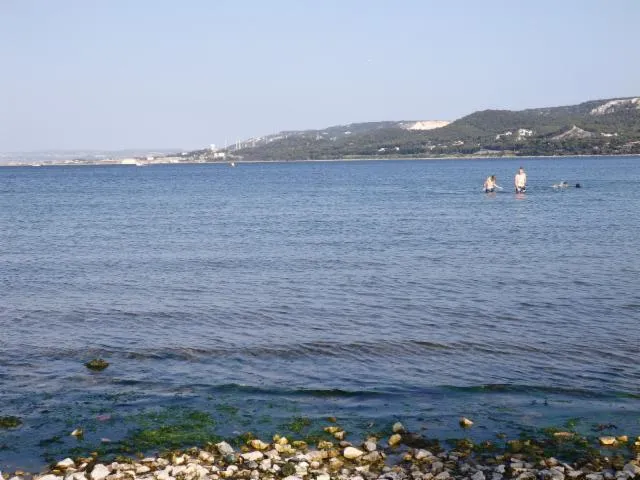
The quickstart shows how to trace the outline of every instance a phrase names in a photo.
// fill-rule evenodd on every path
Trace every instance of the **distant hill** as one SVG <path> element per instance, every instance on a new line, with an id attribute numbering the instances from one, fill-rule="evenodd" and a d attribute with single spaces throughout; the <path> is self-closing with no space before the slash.
<path id="1" fill-rule="evenodd" d="M 359 123 L 330 127 L 320 130 L 286 131 L 271 135 L 246 140 L 224 151 L 225 157 L 247 160 L 289 160 L 397 157 L 424 157 L 482 155 L 564 155 L 587 154 L 640 154 L 640 97 L 589 101 L 578 105 L 530 109 L 520 111 L 498 110 L 478 111 L 450 123 L 434 121 L 394 121 Z M 189 157 L 196 157 L 201 161 L 213 160 L 214 152 L 202 151 L 189 153 Z M 222 157 L 219 151 L 216 158 Z"/>

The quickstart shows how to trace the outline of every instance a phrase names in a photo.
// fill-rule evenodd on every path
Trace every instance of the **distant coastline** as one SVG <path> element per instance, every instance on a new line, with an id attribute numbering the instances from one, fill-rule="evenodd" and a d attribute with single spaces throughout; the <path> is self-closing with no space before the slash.
<path id="1" fill-rule="evenodd" d="M 157 164 L 234 163 L 375 160 L 502 158 L 625 156 L 640 154 L 640 96 L 587 101 L 577 105 L 537 108 L 518 111 L 500 110 L 477 111 L 451 122 L 442 120 L 424 120 L 368 122 L 332 126 L 318 130 L 285 131 L 235 142 L 233 145 L 217 148 L 215 144 L 196 150 L 182 151 L 178 149 L 42 152 L 4 153 L 0 153 L 0 165 L 103 165 L 124 164 L 141 166 Z"/>
<path id="2" fill-rule="evenodd" d="M 576 105 L 537 108 L 518 111 L 502 110 L 489 110 L 477 111 L 453 121 L 415 120 L 368 122 L 332 126 L 316 130 L 285 131 L 239 141 L 231 146 L 220 149 L 213 145 L 208 148 L 180 154 L 198 160 L 272 160 L 378 158 L 455 158 L 459 157 L 534 156 L 614 155 L 640 154 L 640 96 L 587 101 Z"/>
<path id="3" fill-rule="evenodd" d="M 371 160 L 413 160 L 487 158 L 503 158 L 628 156 L 640 154 L 640 96 L 589 101 L 569 106 L 536 108 L 518 111 L 504 110 L 485 110 L 474 112 L 452 122 L 441 120 L 423 120 L 370 122 L 336 125 L 318 130 L 291 130 L 247 139 L 219 149 L 215 144 L 196 150 L 163 149 L 159 150 L 66 151 L 0 153 L 0 165 L 105 165 L 124 164 L 141 166 L 159 164 L 287 162 Z"/>
<path id="4" fill-rule="evenodd" d="M 235 165 L 241 164 L 298 163 L 345 162 L 384 161 L 404 161 L 411 160 L 419 161 L 442 160 L 476 160 L 521 159 L 532 159 L 553 158 L 557 159 L 570 158 L 632 157 L 640 157 L 640 153 L 632 153 L 628 154 L 584 154 L 562 155 L 456 155 L 428 156 L 352 156 L 341 158 L 311 159 L 263 160 L 256 159 L 242 160 L 234 160 Z M 75 161 L 45 162 L 26 162 L 0 163 L 0 167 L 40 167 L 83 166 L 107 166 L 136 167 L 136 164 L 116 161 L 90 161 L 79 160 Z M 185 161 L 175 162 L 158 160 L 145 162 L 141 166 L 166 165 L 228 165 L 230 161 Z"/>

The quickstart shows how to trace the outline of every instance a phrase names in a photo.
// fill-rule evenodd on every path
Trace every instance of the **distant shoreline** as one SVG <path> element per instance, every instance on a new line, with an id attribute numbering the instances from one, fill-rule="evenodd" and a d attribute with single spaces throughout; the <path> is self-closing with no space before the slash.
<path id="1" fill-rule="evenodd" d="M 241 164 L 298 163 L 341 162 L 386 161 L 404 161 L 408 160 L 415 161 L 448 160 L 488 160 L 511 159 L 542 159 L 553 158 L 557 159 L 572 158 L 598 158 L 611 157 L 615 158 L 640 157 L 640 154 L 587 154 L 565 155 L 528 155 L 524 156 L 512 155 L 490 156 L 454 156 L 420 157 L 407 156 L 403 157 L 356 157 L 325 159 L 268 160 L 233 160 L 235 165 Z M 112 166 L 135 167 L 140 165 L 120 163 L 116 162 L 66 163 L 62 162 L 58 163 L 25 162 L 18 164 L 0 164 L 0 167 L 42 167 L 65 166 Z M 229 165 L 232 161 L 198 162 L 194 161 L 172 162 L 153 161 L 146 163 L 142 166 L 167 165 Z"/>
<path id="2" fill-rule="evenodd" d="M 584 154 L 580 155 L 536 155 L 518 156 L 514 155 L 492 156 L 453 156 L 431 157 L 362 157 L 348 158 L 326 159 L 288 160 L 235 160 L 236 165 L 240 163 L 295 163 L 318 162 L 330 162 L 391 161 L 416 160 L 420 161 L 429 160 L 488 160 L 511 159 L 535 159 L 558 158 L 574 158 L 591 157 L 595 158 L 602 157 L 640 157 L 640 154 L 618 154 L 614 155 L 592 154 Z M 205 162 L 211 164 L 224 164 L 230 162 Z"/>

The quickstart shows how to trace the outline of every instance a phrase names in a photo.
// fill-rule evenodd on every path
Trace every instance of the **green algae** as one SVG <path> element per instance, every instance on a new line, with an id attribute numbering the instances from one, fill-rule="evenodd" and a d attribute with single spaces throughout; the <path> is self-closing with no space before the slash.
<path id="1" fill-rule="evenodd" d="M 319 428 L 314 428 L 306 432 L 304 436 L 301 436 L 301 440 L 305 442 L 310 445 L 313 444 L 317 444 L 321 441 L 329 441 L 336 442 L 335 436 L 334 437 L 323 430 Z"/>
<path id="2" fill-rule="evenodd" d="M 196 410 L 177 407 L 170 407 L 164 409 L 145 411 L 116 419 L 110 419 L 111 423 L 115 423 L 124 427 L 124 437 L 118 440 L 110 441 L 103 441 L 93 437 L 72 448 L 57 448 L 56 457 L 72 454 L 76 456 L 81 456 L 91 451 L 95 452 L 98 458 L 111 460 L 118 456 L 122 457 L 134 455 L 138 456 L 153 452 L 169 452 L 173 450 L 197 446 L 202 446 L 220 441 L 221 437 L 217 433 L 216 428 L 217 422 L 209 413 Z M 45 454 L 53 453 L 50 451 Z"/>
<path id="3" fill-rule="evenodd" d="M 109 363 L 104 360 L 100 358 L 95 358 L 84 364 L 89 369 L 93 371 L 101 371 L 105 369 L 109 366 Z"/>
<path id="4" fill-rule="evenodd" d="M 508 453 L 522 454 L 533 461 L 537 461 L 544 458 L 554 457 L 561 458 L 567 461 L 577 462 L 583 464 L 598 461 L 601 455 L 599 449 L 595 447 L 596 439 L 591 437 L 581 435 L 574 431 L 567 431 L 554 427 L 547 427 L 534 432 L 522 432 L 519 439 L 506 441 L 506 449 Z"/>
<path id="5" fill-rule="evenodd" d="M 295 474 L 296 472 L 295 466 L 290 462 L 286 462 L 282 467 L 282 474 L 286 477 L 290 476 Z"/>
<path id="6" fill-rule="evenodd" d="M 233 416 L 237 415 L 239 411 L 238 407 L 226 404 L 220 404 L 215 406 L 216 410 L 224 414 L 228 415 Z"/>
<path id="7" fill-rule="evenodd" d="M 287 425 L 285 427 L 292 432 L 298 434 L 302 434 L 303 430 L 307 429 L 312 425 L 312 421 L 306 417 L 294 417 L 291 422 Z"/>
<path id="8" fill-rule="evenodd" d="M 452 448 L 458 451 L 462 452 L 466 454 L 470 453 L 475 446 L 472 440 L 468 438 L 449 438 L 444 441 Z"/>
<path id="9" fill-rule="evenodd" d="M 566 421 L 565 423 L 565 427 L 569 429 L 574 429 L 581 423 L 582 419 L 578 417 L 574 417 L 576 418 L 571 418 Z"/>
<path id="10" fill-rule="evenodd" d="M 501 451 L 501 447 L 495 443 L 489 440 L 486 440 L 474 445 L 473 448 L 474 453 L 481 455 L 489 455 L 487 454 L 494 455 Z"/>
<path id="11" fill-rule="evenodd" d="M 45 439 L 44 439 L 39 442 L 39 446 L 43 447 L 47 447 L 56 444 L 62 444 L 63 442 L 62 437 L 59 435 L 55 435 L 49 438 Z"/>
<path id="12" fill-rule="evenodd" d="M 244 444 L 252 440 L 257 438 L 254 434 L 253 432 L 247 431 L 249 432 L 245 432 L 238 436 L 239 441 L 243 444 Z"/>
<path id="13" fill-rule="evenodd" d="M 130 446 L 133 451 L 146 451 L 157 448 L 171 449 L 204 444 L 218 437 L 215 430 L 216 422 L 210 414 L 196 410 L 166 409 L 168 411 L 147 413 L 137 420 L 141 428 L 135 430 L 124 442 Z"/>
<path id="14" fill-rule="evenodd" d="M 273 419 L 271 416 L 267 415 L 261 415 L 256 421 L 256 423 L 262 425 L 268 425 L 272 424 L 273 420 Z"/>
<path id="15" fill-rule="evenodd" d="M 101 459 L 112 458 L 116 455 L 127 456 L 164 452 L 167 456 L 176 451 L 196 445 L 211 450 L 213 444 L 223 439 L 238 447 L 245 446 L 248 440 L 258 437 L 268 442 L 273 432 L 288 437 L 292 445 L 295 440 L 303 440 L 310 446 L 327 439 L 337 445 L 336 438 L 322 428 L 336 422 L 337 418 L 324 415 L 308 417 L 300 415 L 300 409 L 287 409 L 285 416 L 273 418 L 267 415 L 261 403 L 242 409 L 218 399 L 214 402 L 208 402 L 205 411 L 176 406 L 160 409 L 146 409 L 125 415 L 115 415 L 106 422 L 94 418 L 71 422 L 73 427 L 81 426 L 86 429 L 87 437 L 80 443 L 70 437 L 66 428 L 60 437 L 53 437 L 45 453 L 49 459 L 83 455 L 95 450 Z M 483 440 L 489 432 L 464 431 L 470 438 L 456 439 L 450 444 L 458 451 L 470 456 L 488 458 L 501 454 L 509 456 L 517 453 L 533 461 L 552 456 L 568 461 L 579 461 L 583 464 L 602 464 L 602 452 L 598 452 L 596 436 L 580 436 L 575 430 L 588 431 L 591 425 L 581 424 L 580 418 L 570 418 L 560 428 L 525 429 L 519 439 L 509 441 L 506 434 L 497 433 L 492 442 Z M 340 418 L 340 425 L 346 430 L 348 441 L 364 440 L 372 436 L 380 440 L 380 448 L 384 449 L 386 440 L 391 435 L 393 422 L 387 418 L 374 420 L 357 418 Z M 419 434 L 402 434 L 405 447 L 424 448 L 436 454 L 442 450 L 436 439 L 426 438 L 423 426 Z M 104 407 L 78 405 L 69 406 L 68 418 L 80 419 L 77 409 L 85 409 L 93 416 L 106 411 Z M 112 437 L 113 442 L 100 442 L 100 435 Z M 607 448 L 604 456 L 617 454 L 613 449 Z M 616 428 L 609 424 L 602 424 L 601 429 Z M 255 429 L 240 436 L 236 432 Z M 554 435 L 566 431 L 569 437 Z M 632 443 L 623 447 L 632 449 Z M 114 396 L 114 401 L 122 398 Z M 428 421 L 420 418 L 421 423 Z"/>
<path id="16" fill-rule="evenodd" d="M 12 428 L 16 428 L 22 425 L 22 420 L 19 418 L 15 416 L 1 416 L 0 419 L 0 428 L 4 428 L 7 429 Z"/>

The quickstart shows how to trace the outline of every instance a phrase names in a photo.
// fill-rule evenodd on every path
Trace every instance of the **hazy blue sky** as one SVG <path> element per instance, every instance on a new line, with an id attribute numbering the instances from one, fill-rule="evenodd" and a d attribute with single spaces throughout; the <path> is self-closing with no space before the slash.
<path id="1" fill-rule="evenodd" d="M 577 103 L 592 99 L 640 95 L 640 0 L 484 0 L 384 0 L 0 0 L 0 152 L 45 149 L 163 147 L 194 148 L 289 129 L 316 128 L 359 121 L 453 119 L 479 109 L 495 108 L 516 109 Z"/>

